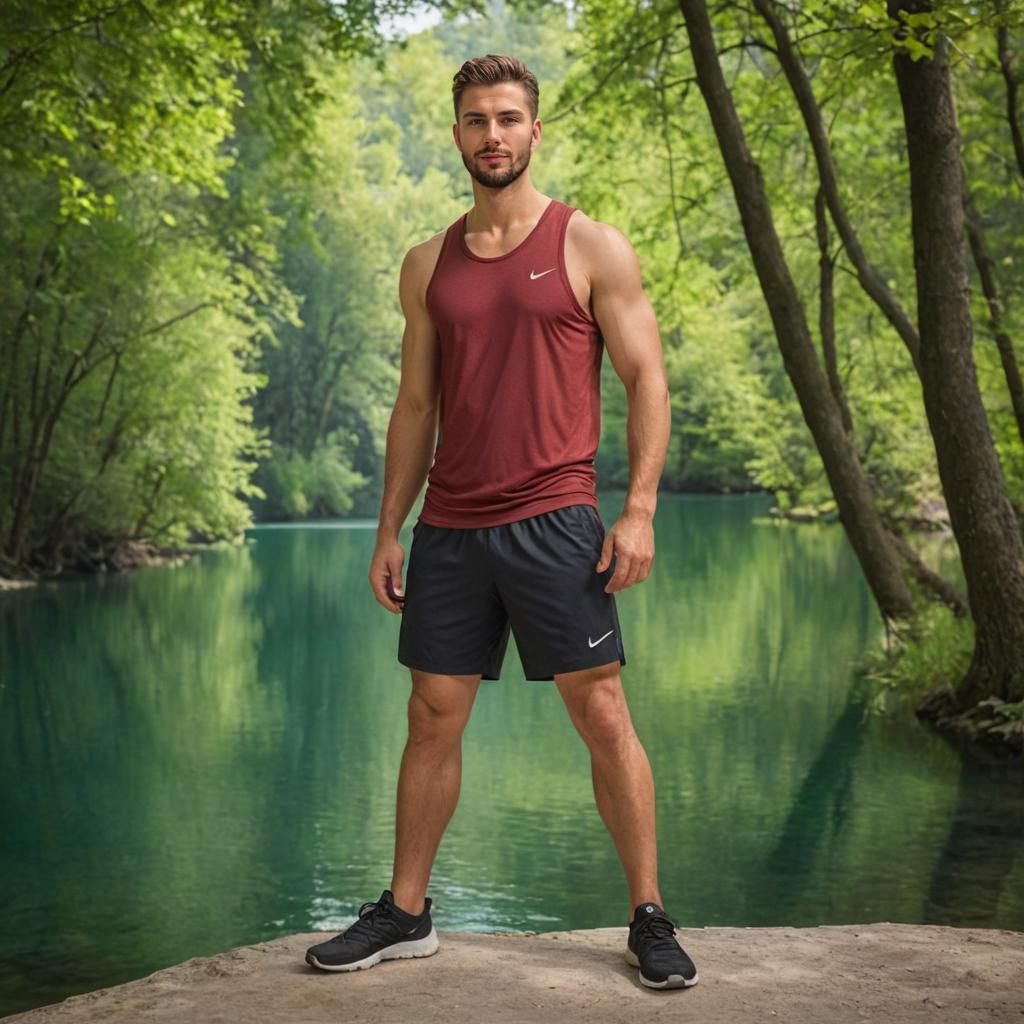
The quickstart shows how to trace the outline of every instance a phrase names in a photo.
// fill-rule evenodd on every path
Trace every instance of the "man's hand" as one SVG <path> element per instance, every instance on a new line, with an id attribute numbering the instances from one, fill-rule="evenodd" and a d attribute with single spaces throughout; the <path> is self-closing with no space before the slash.
<path id="1" fill-rule="evenodd" d="M 371 562 L 369 578 L 376 600 L 388 610 L 399 615 L 402 610 L 402 604 L 393 600 L 388 594 L 387 585 L 389 576 L 394 590 L 398 595 L 404 595 L 404 588 L 402 584 L 402 569 L 404 562 L 404 549 L 395 537 L 391 539 L 378 539 Z"/>
<path id="2" fill-rule="evenodd" d="M 603 573 L 611 563 L 613 553 L 616 560 L 615 572 L 604 588 L 607 594 L 623 590 L 647 578 L 653 563 L 655 549 L 652 519 L 646 514 L 624 512 L 606 533 L 600 559 L 595 570 Z"/>

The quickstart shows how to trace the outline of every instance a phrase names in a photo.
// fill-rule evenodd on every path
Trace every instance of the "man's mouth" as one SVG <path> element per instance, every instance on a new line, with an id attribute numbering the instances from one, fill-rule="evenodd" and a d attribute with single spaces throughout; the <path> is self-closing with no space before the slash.
<path id="1" fill-rule="evenodd" d="M 504 154 L 483 154 L 482 159 L 488 162 L 493 162 L 495 163 L 506 158 Z"/>

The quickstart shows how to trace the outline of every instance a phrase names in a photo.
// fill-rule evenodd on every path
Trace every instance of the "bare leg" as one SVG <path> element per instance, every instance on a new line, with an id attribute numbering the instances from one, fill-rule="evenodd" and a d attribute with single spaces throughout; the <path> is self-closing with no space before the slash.
<path id="1" fill-rule="evenodd" d="M 453 676 L 427 673 L 412 669 L 413 690 L 408 703 L 408 737 L 401 764 L 397 790 L 394 867 L 391 888 L 397 907 L 415 915 L 422 912 L 431 870 L 441 838 L 456 808 L 460 791 L 462 759 L 461 741 L 482 676 Z"/>
<path id="2" fill-rule="evenodd" d="M 554 676 L 573 723 L 590 750 L 594 792 L 598 811 L 614 842 L 625 872 L 629 891 L 628 923 L 636 906 L 645 901 L 662 905 L 658 882 L 654 780 L 646 753 L 635 731 L 622 688 L 618 661 L 603 666 Z"/>

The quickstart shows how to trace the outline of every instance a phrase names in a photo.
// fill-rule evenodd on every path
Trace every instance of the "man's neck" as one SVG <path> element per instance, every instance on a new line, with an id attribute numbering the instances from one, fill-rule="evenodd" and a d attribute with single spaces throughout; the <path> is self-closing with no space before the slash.
<path id="1" fill-rule="evenodd" d="M 474 205 L 467 219 L 467 230 L 501 237 L 524 223 L 535 222 L 549 203 L 549 198 L 539 191 L 527 180 L 520 188 L 521 178 L 507 188 L 499 189 L 489 189 L 474 181 Z"/>

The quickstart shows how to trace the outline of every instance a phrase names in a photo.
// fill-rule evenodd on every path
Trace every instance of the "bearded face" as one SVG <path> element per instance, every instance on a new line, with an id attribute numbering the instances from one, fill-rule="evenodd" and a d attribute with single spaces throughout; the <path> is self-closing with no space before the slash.
<path id="1" fill-rule="evenodd" d="M 476 86 L 465 89 L 460 102 L 460 119 L 455 128 L 455 137 L 464 165 L 475 181 L 487 188 L 500 189 L 512 184 L 528 168 L 533 150 L 540 137 L 540 124 L 532 119 L 524 91 L 520 83 L 506 82 L 491 86 Z"/>

